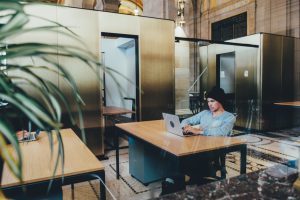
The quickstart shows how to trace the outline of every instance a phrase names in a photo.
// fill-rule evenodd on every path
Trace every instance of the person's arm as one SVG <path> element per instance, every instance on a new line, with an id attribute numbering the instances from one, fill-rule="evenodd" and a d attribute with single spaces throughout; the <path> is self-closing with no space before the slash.
<path id="1" fill-rule="evenodd" d="M 186 125 L 183 129 L 184 133 L 186 133 L 199 134 L 203 133 L 203 128 L 200 126 L 194 126 Z"/>
<path id="2" fill-rule="evenodd" d="M 203 111 L 189 118 L 185 119 L 181 122 L 181 127 L 182 127 L 184 132 L 187 133 L 189 133 L 198 134 L 203 132 L 203 128 L 201 126 L 197 127 L 192 127 L 195 125 L 199 125 L 201 121 L 201 119 L 205 111 Z"/>
<path id="3" fill-rule="evenodd" d="M 181 127 L 183 128 L 188 125 L 195 125 L 200 124 L 202 115 L 204 114 L 202 113 L 206 111 L 201 111 L 201 112 L 191 117 L 184 119 L 181 123 Z"/>
<path id="4" fill-rule="evenodd" d="M 236 117 L 233 115 L 232 115 L 223 120 L 223 121 L 220 125 L 220 126 L 215 127 L 213 126 L 209 127 L 205 127 L 204 130 L 204 135 L 211 136 L 230 136 L 232 130 L 235 122 L 236 121 Z"/>

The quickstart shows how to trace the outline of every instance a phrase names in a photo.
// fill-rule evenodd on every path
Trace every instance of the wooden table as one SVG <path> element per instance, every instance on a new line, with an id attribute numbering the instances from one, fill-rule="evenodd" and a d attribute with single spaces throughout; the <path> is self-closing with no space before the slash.
<path id="1" fill-rule="evenodd" d="M 116 125 L 122 133 L 154 146 L 155 147 L 163 150 L 170 155 L 178 158 L 180 164 L 184 164 L 184 159 L 188 157 L 208 153 L 216 153 L 216 155 L 219 155 L 230 152 L 238 151 L 241 153 L 240 166 L 240 173 L 242 174 L 246 173 L 246 164 L 247 146 L 246 142 L 240 139 L 235 138 L 231 137 L 224 137 L 202 136 L 203 135 L 188 137 L 181 137 L 173 134 L 166 131 L 165 125 L 163 120 L 157 120 L 153 121 L 149 121 L 137 122 L 129 123 L 117 124 Z M 119 178 L 119 149 L 116 149 L 116 168 L 117 178 Z"/>
<path id="2" fill-rule="evenodd" d="M 135 113 L 134 111 L 123 108 L 112 106 L 104 106 L 103 109 L 103 115 L 106 116 L 113 116 L 127 114 L 131 114 Z"/>
<path id="3" fill-rule="evenodd" d="M 293 101 L 291 102 L 280 102 L 274 103 L 275 105 L 286 106 L 300 107 L 300 101 Z"/>
<path id="4" fill-rule="evenodd" d="M 1 188 L 6 192 L 12 193 L 16 191 L 20 191 L 21 187 L 25 185 L 27 187 L 37 191 L 41 188 L 47 187 L 49 183 L 49 180 L 53 178 L 53 172 L 56 156 L 57 158 L 58 147 L 56 135 L 54 138 L 54 147 L 53 156 L 51 159 L 51 150 L 50 150 L 48 137 L 46 133 L 42 132 L 39 136 L 38 140 L 36 141 L 25 143 L 20 143 L 20 145 L 23 161 L 23 182 L 21 183 L 13 176 L 6 165 L 4 165 L 2 181 L 1 182 Z M 95 177 L 90 175 L 94 174 L 100 177 L 105 184 L 105 176 L 104 167 L 102 164 L 71 129 L 61 129 L 61 134 L 64 146 L 65 163 L 64 164 L 64 172 L 62 172 L 61 161 L 59 161 L 59 165 L 53 180 L 53 186 L 58 185 L 58 186 L 76 183 L 95 179 Z M 100 182 L 101 199 L 106 199 L 105 190 L 105 186 Z M 62 184 L 62 176 L 64 176 L 64 181 Z"/>

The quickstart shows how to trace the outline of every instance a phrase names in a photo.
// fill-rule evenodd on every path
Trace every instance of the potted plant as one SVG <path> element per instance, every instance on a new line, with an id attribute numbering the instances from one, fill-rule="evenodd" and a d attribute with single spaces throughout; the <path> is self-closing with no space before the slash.
<path id="1" fill-rule="evenodd" d="M 22 1 L 11 0 L 1 0 L 0 3 L 0 68 L 0 103 L 10 105 L 10 112 L 0 112 L 0 146 L 1 162 L 6 162 L 9 168 L 18 179 L 22 180 L 22 159 L 14 125 L 11 119 L 16 117 L 22 116 L 29 120 L 37 127 L 48 132 L 49 140 L 51 145 L 53 129 L 57 136 L 59 144 L 59 156 L 56 161 L 57 164 L 59 159 L 64 160 L 63 145 L 60 134 L 60 128 L 62 127 L 61 116 L 61 110 L 63 105 L 68 111 L 70 121 L 75 124 L 74 119 L 65 96 L 59 88 L 50 81 L 35 73 L 35 69 L 42 69 L 51 73 L 56 73 L 68 83 L 74 99 L 77 105 L 79 119 L 82 123 L 81 107 L 84 104 L 81 98 L 73 78 L 64 67 L 59 63 L 57 59 L 53 59 L 53 55 L 67 57 L 80 60 L 88 67 L 96 72 L 101 66 L 95 56 L 83 49 L 79 49 L 78 47 L 34 42 L 12 43 L 8 42 L 10 38 L 27 33 L 41 31 L 52 31 L 58 28 L 65 30 L 58 31 L 58 34 L 63 34 L 78 40 L 77 36 L 68 29 L 62 25 L 52 21 L 47 20 L 51 25 L 35 27 L 30 27 L 26 26 L 32 16 L 25 12 L 24 8 L 29 3 L 37 2 L 29 0 Z M 26 64 L 16 61 L 20 58 L 40 58 L 46 65 Z M 25 84 L 35 90 L 39 97 L 37 98 L 21 87 Z M 14 70 L 20 70 L 25 76 L 11 75 Z M 11 145 L 15 151 L 17 157 L 14 157 L 8 149 L 8 145 Z M 56 164 L 53 174 L 54 175 L 58 165 Z M 0 163 L 1 175 L 3 164 Z M 82 128 L 83 138 L 84 140 L 84 133 Z"/>

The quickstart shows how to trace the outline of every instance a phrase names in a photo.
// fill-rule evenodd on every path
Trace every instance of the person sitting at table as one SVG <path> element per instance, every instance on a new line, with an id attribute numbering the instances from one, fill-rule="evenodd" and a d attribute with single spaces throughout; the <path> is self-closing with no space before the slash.
<path id="1" fill-rule="evenodd" d="M 211 91 L 207 94 L 207 99 L 209 110 L 205 110 L 191 117 L 186 119 L 181 122 L 184 132 L 187 132 L 197 134 L 201 133 L 206 136 L 230 136 L 235 122 L 236 118 L 232 113 L 228 112 L 224 109 L 224 105 L 226 105 L 226 97 L 225 93 L 223 89 L 219 87 L 213 87 Z M 191 177 L 190 183 L 201 183 L 202 177 L 216 177 L 216 170 L 223 170 L 226 174 L 226 170 L 220 160 L 223 155 L 224 162 L 225 162 L 225 155 L 206 154 L 208 155 L 186 161 L 188 175 Z M 196 127 L 193 125 L 199 125 Z"/>
<path id="2" fill-rule="evenodd" d="M 189 118 L 185 119 L 180 123 L 182 127 L 184 132 L 197 134 L 201 133 L 207 136 L 230 136 L 235 122 L 236 118 L 232 113 L 225 111 L 224 106 L 226 101 L 226 97 L 225 93 L 223 89 L 219 87 L 215 87 L 207 94 L 207 99 L 209 110 L 205 110 Z M 199 126 L 193 126 L 197 124 Z"/>

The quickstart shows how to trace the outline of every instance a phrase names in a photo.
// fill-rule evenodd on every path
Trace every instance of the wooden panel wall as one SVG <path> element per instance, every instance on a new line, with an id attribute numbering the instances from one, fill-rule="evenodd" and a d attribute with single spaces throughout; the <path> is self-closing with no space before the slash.
<path id="1" fill-rule="evenodd" d="M 155 23 L 156 19 L 148 18 L 141 18 L 140 31 L 140 37 L 141 77 L 141 88 L 143 93 L 141 95 L 141 116 L 142 120 L 161 119 L 162 117 L 161 112 L 175 113 L 174 96 L 175 84 L 174 79 L 175 75 L 174 52 L 175 45 L 174 40 L 174 22 L 166 20 Z"/>

